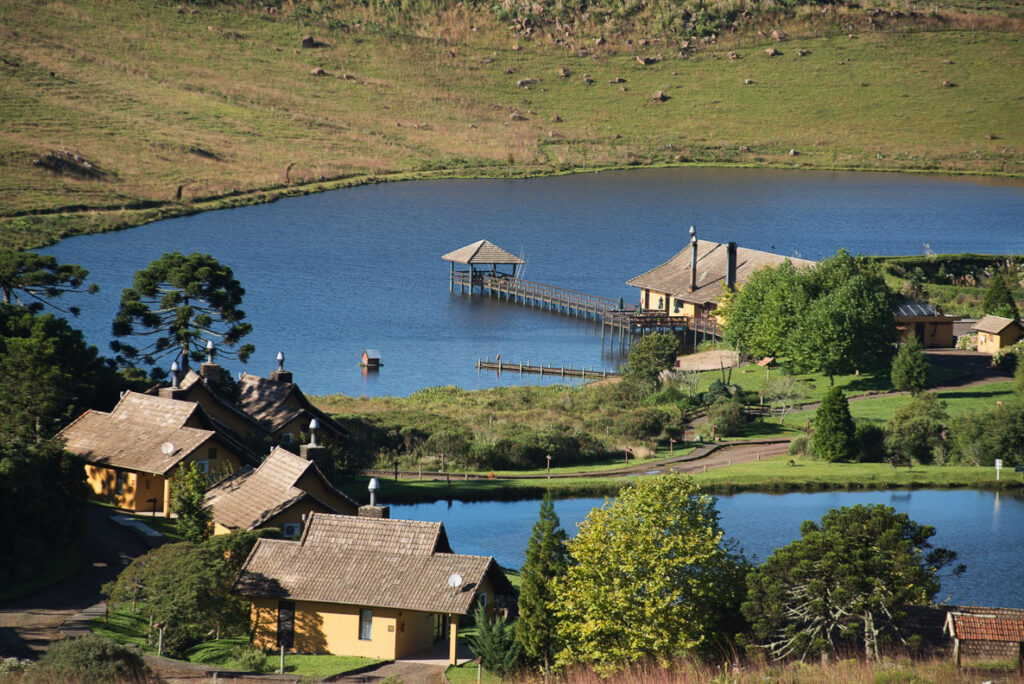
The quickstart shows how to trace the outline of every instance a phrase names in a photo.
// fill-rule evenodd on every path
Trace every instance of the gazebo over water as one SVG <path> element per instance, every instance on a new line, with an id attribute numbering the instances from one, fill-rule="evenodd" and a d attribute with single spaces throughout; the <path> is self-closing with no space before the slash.
<path id="1" fill-rule="evenodd" d="M 524 260 L 489 241 L 484 239 L 443 255 L 442 259 L 450 262 L 450 291 L 454 291 L 454 284 L 458 281 L 463 292 L 468 283 L 470 296 L 472 295 L 474 285 L 482 285 L 482 276 L 488 274 L 494 277 L 517 277 L 519 266 L 526 264 Z M 497 266 L 508 266 L 512 266 L 511 273 L 499 271 Z M 468 266 L 468 270 L 456 270 L 456 263 Z"/>

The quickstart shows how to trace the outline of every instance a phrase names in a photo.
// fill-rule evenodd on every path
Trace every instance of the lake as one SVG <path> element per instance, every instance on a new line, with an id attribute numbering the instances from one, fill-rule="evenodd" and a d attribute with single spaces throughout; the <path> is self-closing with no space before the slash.
<path id="1" fill-rule="evenodd" d="M 843 247 L 856 254 L 921 254 L 929 246 L 934 252 L 1024 253 L 1024 183 L 894 174 L 688 168 L 650 169 L 522 180 L 453 180 L 371 185 L 163 221 L 117 233 L 72 238 L 40 251 L 87 268 L 102 292 L 75 298 L 84 313 L 72 323 L 106 354 L 121 290 L 130 285 L 133 273 L 168 251 L 209 253 L 231 267 L 247 292 L 244 302 L 256 351 L 248 365 L 227 364 L 234 373 L 244 369 L 263 376 L 276 367 L 275 356 L 282 349 L 298 384 L 309 394 L 406 395 L 425 386 L 456 384 L 471 389 L 506 384 L 557 380 L 476 372 L 472 363 L 482 357 L 614 369 L 621 360 L 619 351 L 602 344 L 599 325 L 484 298 L 449 294 L 446 253 L 484 237 L 528 260 L 522 277 L 635 303 L 640 294 L 624 282 L 666 260 L 687 244 L 689 225 L 695 225 L 701 238 L 817 260 Z M 384 366 L 379 372 L 364 373 L 357 365 L 364 348 L 380 349 Z"/>
<path id="2" fill-rule="evenodd" d="M 945 579 L 936 600 L 965 605 L 1024 607 L 1024 566 L 1021 561 L 1024 544 L 1024 495 L 964 490 L 919 490 L 911 491 L 833 492 L 770 494 L 748 493 L 720 496 L 717 503 L 725 536 L 738 540 L 748 558 L 760 564 L 774 549 L 800 537 L 799 526 L 805 520 L 817 521 L 831 508 L 859 504 L 884 504 L 906 513 L 916 522 L 935 526 L 937 532 L 931 543 L 956 551 L 968 570 L 962 577 Z M 539 500 L 508 502 L 443 502 L 391 506 L 391 518 L 443 522 L 452 547 L 458 553 L 492 556 L 503 566 L 518 568 L 525 562 L 525 549 L 539 510 Z M 555 507 L 563 527 L 574 537 L 577 525 L 602 499 L 586 498 L 555 501 Z"/>

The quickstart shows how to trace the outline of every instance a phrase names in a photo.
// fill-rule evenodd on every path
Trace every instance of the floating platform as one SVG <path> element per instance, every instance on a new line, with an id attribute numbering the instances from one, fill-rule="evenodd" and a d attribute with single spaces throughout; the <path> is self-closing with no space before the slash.
<path id="1" fill-rule="evenodd" d="M 618 373 L 606 370 L 596 370 L 592 368 L 574 368 L 571 364 L 567 367 L 563 365 L 556 367 L 551 364 L 545 365 L 533 365 L 528 361 L 524 363 L 511 363 L 503 361 L 479 360 L 474 365 L 479 370 L 493 370 L 499 373 L 506 372 L 537 374 L 542 376 L 592 378 L 592 379 L 618 377 Z"/>

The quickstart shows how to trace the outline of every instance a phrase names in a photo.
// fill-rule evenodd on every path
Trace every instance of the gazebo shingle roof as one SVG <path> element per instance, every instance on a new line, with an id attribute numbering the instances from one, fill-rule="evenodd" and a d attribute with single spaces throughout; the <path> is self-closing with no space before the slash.
<path id="1" fill-rule="evenodd" d="M 315 513 L 310 516 L 301 541 L 259 540 L 242 569 L 234 587 L 235 593 L 248 597 L 280 598 L 441 613 L 467 614 L 483 578 L 490 576 L 498 593 L 508 593 L 511 588 L 492 557 L 452 554 L 441 523 L 330 515 Z M 447 580 L 457 572 L 464 579 L 460 587 L 452 589 Z"/>
<path id="2" fill-rule="evenodd" d="M 1011 319 L 992 315 L 986 315 L 971 326 L 974 330 L 991 334 L 999 334 L 1008 327 L 1015 324 L 1015 321 Z"/>
<path id="3" fill-rule="evenodd" d="M 685 301 L 701 304 L 719 301 L 724 292 L 727 270 L 727 244 L 698 239 L 697 288 L 690 293 L 692 248 L 688 245 L 666 262 L 628 281 L 628 285 L 669 294 Z M 776 266 L 788 260 L 798 268 L 814 265 L 813 261 L 790 257 L 762 251 L 738 247 L 736 263 L 736 284 L 743 284 L 753 272 L 766 266 Z"/>
<path id="4" fill-rule="evenodd" d="M 314 470 L 319 475 L 316 464 L 277 446 L 257 469 L 247 467 L 215 485 L 206 492 L 205 503 L 211 507 L 214 521 L 230 529 L 254 529 L 295 503 L 309 498 L 334 511 L 332 506 L 296 486 L 301 477 Z M 321 482 L 328 486 L 327 479 L 320 475 Z M 350 501 L 345 495 L 335 492 L 339 497 Z M 358 504 L 351 500 L 352 508 L 358 508 Z"/>
<path id="5" fill-rule="evenodd" d="M 466 264 L 515 264 L 520 265 L 526 262 L 485 239 L 476 242 L 441 256 L 443 260 Z"/>

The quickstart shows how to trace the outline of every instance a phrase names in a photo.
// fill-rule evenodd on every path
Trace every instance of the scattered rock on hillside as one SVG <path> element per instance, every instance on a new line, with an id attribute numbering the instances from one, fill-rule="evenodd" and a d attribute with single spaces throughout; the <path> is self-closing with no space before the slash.
<path id="1" fill-rule="evenodd" d="M 788 154 L 792 157 L 799 156 L 800 152 L 794 149 L 791 149 Z"/>
<path id="2" fill-rule="evenodd" d="M 516 85 L 521 88 L 527 88 L 532 84 L 536 83 L 536 79 L 526 78 L 525 79 L 521 79 L 517 81 Z"/>
<path id="3" fill-rule="evenodd" d="M 520 45 L 518 44 L 514 44 L 511 49 L 514 51 L 519 51 L 522 49 Z"/>
<path id="4" fill-rule="evenodd" d="M 567 78 L 571 76 L 571 72 L 568 68 L 563 67 L 558 70 L 558 75 L 563 78 Z"/>
<path id="5" fill-rule="evenodd" d="M 941 85 L 943 86 L 941 87 L 954 87 L 957 85 L 953 82 L 948 80 L 944 80 Z"/>
<path id="6" fill-rule="evenodd" d="M 990 133 L 989 133 L 984 136 L 988 140 L 995 140 L 999 139 L 997 135 Z"/>
<path id="7" fill-rule="evenodd" d="M 659 90 L 654 92 L 652 96 L 652 101 L 657 102 L 665 102 L 670 98 L 664 92 Z"/>
<path id="8" fill-rule="evenodd" d="M 549 130 L 547 134 L 549 138 L 556 138 L 561 137 L 559 133 L 558 132 L 553 130 Z"/>
<path id="9" fill-rule="evenodd" d="M 551 121 L 554 123 L 560 123 L 564 120 L 558 115 L 556 115 L 552 117 Z"/>
<path id="10" fill-rule="evenodd" d="M 606 41 L 604 37 L 599 36 L 599 37 L 595 39 L 595 45 L 600 46 L 605 45 Z"/>
<path id="11" fill-rule="evenodd" d="M 774 57 L 783 54 L 773 47 L 771 47 L 764 50 L 765 55 L 769 57 Z"/>
<path id="12" fill-rule="evenodd" d="M 594 80 L 588 75 L 584 75 L 584 76 L 581 81 L 584 86 L 588 87 L 594 83 Z"/>
<path id="13" fill-rule="evenodd" d="M 343 76 L 344 79 L 348 81 L 355 81 L 357 80 L 355 76 L 353 74 L 349 73 L 345 73 Z"/>
<path id="14" fill-rule="evenodd" d="M 777 30 L 773 30 L 771 33 L 771 37 L 778 42 L 786 41 L 789 37 L 784 32 Z"/>
<path id="15" fill-rule="evenodd" d="M 943 60 L 942 63 L 947 65 L 951 65 L 955 63 L 953 60 L 945 59 L 947 60 Z"/>
<path id="16" fill-rule="evenodd" d="M 621 139 L 622 138 L 621 134 L 617 133 L 615 133 L 612 137 L 612 139 L 617 140 Z"/>
<path id="17" fill-rule="evenodd" d="M 638 63 L 645 66 L 657 63 L 663 60 L 662 56 L 659 55 L 654 57 L 638 56 L 635 58 Z"/>
<path id="18" fill-rule="evenodd" d="M 307 35 L 301 39 L 301 47 L 306 48 L 313 48 L 318 46 L 317 42 L 312 35 Z"/>
<path id="19" fill-rule="evenodd" d="M 754 81 L 753 80 L 748 78 L 744 80 L 744 84 L 746 85 L 750 85 L 754 83 Z"/>
<path id="20" fill-rule="evenodd" d="M 509 117 L 511 121 L 525 121 L 528 119 L 518 112 L 512 112 Z"/>
<path id="21" fill-rule="evenodd" d="M 324 69 L 320 67 L 316 67 L 310 71 L 310 75 L 317 76 L 324 76 L 328 74 Z"/>
<path id="22" fill-rule="evenodd" d="M 511 75 L 515 73 L 517 69 L 513 67 L 507 67 L 505 70 L 505 74 Z"/>
<path id="23" fill-rule="evenodd" d="M 806 55 L 810 54 L 810 51 L 806 49 L 799 49 L 797 53 L 800 57 L 806 56 Z"/>
<path id="24" fill-rule="evenodd" d="M 730 60 L 737 60 L 741 58 L 739 54 L 735 52 L 731 51 L 727 53 Z"/>
<path id="25" fill-rule="evenodd" d="M 751 152 L 751 148 L 748 146 L 743 145 L 745 146 L 740 146 L 738 149 L 739 152 L 743 152 L 747 153 Z"/>
<path id="26" fill-rule="evenodd" d="M 621 77 L 617 77 L 615 78 L 610 80 L 609 83 L 612 84 L 617 84 L 626 83 L 626 79 L 625 79 Z"/>

